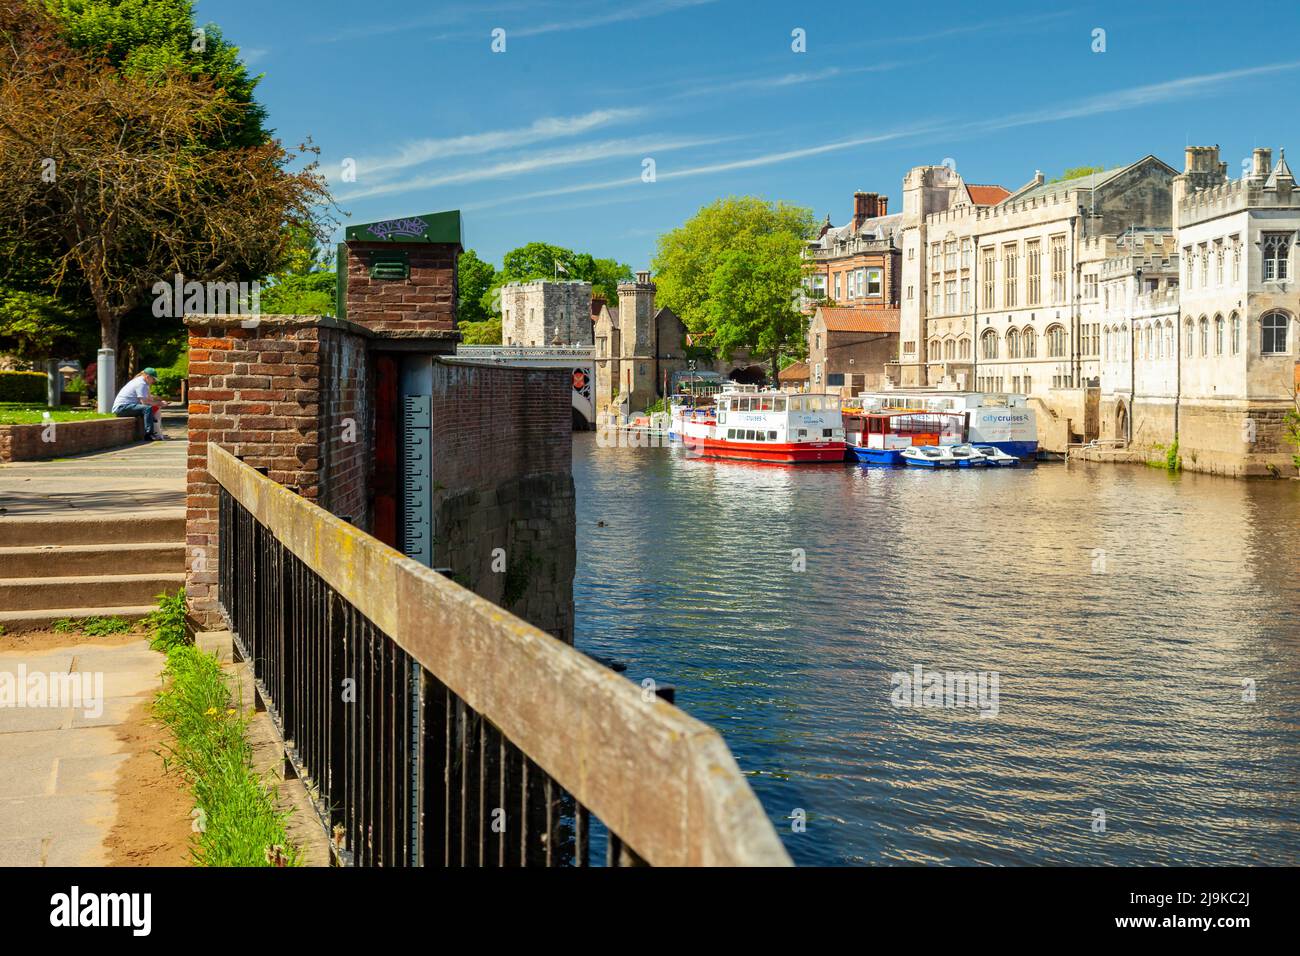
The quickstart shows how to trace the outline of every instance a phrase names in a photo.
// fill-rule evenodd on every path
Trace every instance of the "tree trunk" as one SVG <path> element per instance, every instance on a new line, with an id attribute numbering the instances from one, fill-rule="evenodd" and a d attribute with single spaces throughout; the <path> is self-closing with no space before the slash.
<path id="1" fill-rule="evenodd" d="M 771 356 L 772 378 L 772 387 L 776 388 L 780 388 L 779 375 L 779 355 L 775 351 Z"/>

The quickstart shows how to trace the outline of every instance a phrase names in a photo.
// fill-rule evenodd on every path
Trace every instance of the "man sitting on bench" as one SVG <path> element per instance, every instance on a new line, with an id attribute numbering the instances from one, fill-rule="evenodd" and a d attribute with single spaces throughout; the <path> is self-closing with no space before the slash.
<path id="1" fill-rule="evenodd" d="M 136 376 L 127 382 L 117 395 L 112 406 L 112 412 L 119 417 L 140 416 L 144 421 L 146 437 L 155 440 L 161 440 L 165 438 L 161 430 L 159 419 L 159 408 L 167 403 L 151 396 L 150 387 L 157 382 L 157 374 L 155 368 L 147 367 Z"/>

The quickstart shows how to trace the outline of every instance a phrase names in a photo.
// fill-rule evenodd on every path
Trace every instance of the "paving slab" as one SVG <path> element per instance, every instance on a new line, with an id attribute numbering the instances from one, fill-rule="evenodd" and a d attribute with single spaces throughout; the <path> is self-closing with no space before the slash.
<path id="1" fill-rule="evenodd" d="M 0 670 L 15 673 L 21 664 L 28 674 L 101 674 L 103 699 L 92 707 L 0 707 L 0 865 L 103 866 L 109 858 L 105 843 L 117 815 L 116 782 L 128 755 L 116 731 L 140 702 L 153 700 L 165 659 L 143 639 L 119 646 L 81 645 L 22 653 L 11 650 L 0 657 Z"/>
<path id="2" fill-rule="evenodd" d="M 163 431 L 172 440 L 139 442 L 128 446 L 58 459 L 0 464 L 0 520 L 9 515 L 29 516 L 107 513 L 116 514 L 184 506 L 188 416 L 181 410 L 163 410 Z"/>

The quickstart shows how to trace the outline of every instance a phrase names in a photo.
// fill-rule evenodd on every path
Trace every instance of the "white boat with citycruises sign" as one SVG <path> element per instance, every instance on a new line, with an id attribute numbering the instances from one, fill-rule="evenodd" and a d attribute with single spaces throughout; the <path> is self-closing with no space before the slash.
<path id="1" fill-rule="evenodd" d="M 713 416 L 675 414 L 671 430 L 681 436 L 683 443 L 704 457 L 723 458 L 788 464 L 844 461 L 846 447 L 839 398 L 831 395 L 759 389 L 737 385 L 717 395 Z"/>

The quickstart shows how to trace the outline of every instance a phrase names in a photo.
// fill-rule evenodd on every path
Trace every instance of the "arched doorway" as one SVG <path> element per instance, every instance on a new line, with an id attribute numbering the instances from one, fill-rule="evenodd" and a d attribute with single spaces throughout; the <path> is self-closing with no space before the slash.
<path id="1" fill-rule="evenodd" d="M 767 384 L 767 376 L 766 369 L 761 365 L 750 365 L 743 368 L 735 368 L 727 375 L 730 380 L 739 384 L 747 384 L 761 386 Z"/>

